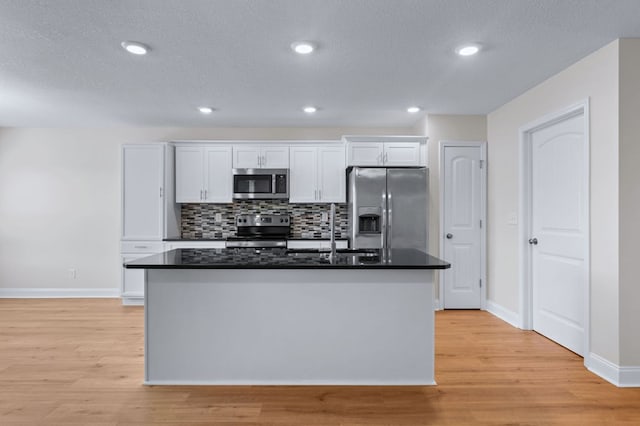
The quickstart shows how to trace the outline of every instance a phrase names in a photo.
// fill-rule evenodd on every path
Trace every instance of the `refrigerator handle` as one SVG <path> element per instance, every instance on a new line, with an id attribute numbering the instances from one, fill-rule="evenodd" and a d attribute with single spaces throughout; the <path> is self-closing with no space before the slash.
<path id="1" fill-rule="evenodd" d="M 382 224 L 381 231 L 382 241 L 381 248 L 386 250 L 387 246 L 387 228 L 388 224 L 387 209 L 387 196 L 386 185 L 382 192 L 381 196 Z"/>
<path id="2" fill-rule="evenodd" d="M 387 240 L 384 246 L 388 249 L 392 248 L 390 246 L 392 240 L 393 220 L 392 195 L 389 191 L 387 194 L 387 215 L 388 219 L 387 228 Z"/>

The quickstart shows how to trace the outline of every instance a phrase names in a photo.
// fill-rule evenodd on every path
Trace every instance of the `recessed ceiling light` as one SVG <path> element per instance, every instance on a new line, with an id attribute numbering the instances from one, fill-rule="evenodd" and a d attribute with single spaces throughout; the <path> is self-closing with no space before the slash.
<path id="1" fill-rule="evenodd" d="M 121 43 L 121 46 L 130 53 L 137 55 L 144 55 L 150 51 L 150 48 L 146 45 L 142 43 L 138 42 L 130 41 L 125 41 Z"/>
<path id="2" fill-rule="evenodd" d="M 477 54 L 481 48 L 477 45 L 473 44 L 467 44 L 469 45 L 464 45 L 459 47 L 456 49 L 456 53 L 461 56 L 471 56 Z"/>
<path id="3" fill-rule="evenodd" d="M 407 112 L 412 113 L 416 113 L 422 110 L 421 109 L 421 108 L 416 106 L 412 106 L 412 107 L 407 108 Z"/>
<path id="4" fill-rule="evenodd" d="M 308 54 L 312 53 L 315 49 L 315 45 L 314 44 L 310 42 L 305 41 L 303 42 L 295 42 L 291 44 L 291 47 L 296 53 L 305 55 Z"/>
<path id="5" fill-rule="evenodd" d="M 304 107 L 303 110 L 306 113 L 311 114 L 316 112 L 317 110 L 317 108 L 312 106 L 306 106 L 308 107 Z"/>
<path id="6" fill-rule="evenodd" d="M 203 114 L 209 114 L 213 112 L 213 109 L 210 107 L 206 107 L 202 106 L 204 107 L 199 107 L 198 110 Z"/>

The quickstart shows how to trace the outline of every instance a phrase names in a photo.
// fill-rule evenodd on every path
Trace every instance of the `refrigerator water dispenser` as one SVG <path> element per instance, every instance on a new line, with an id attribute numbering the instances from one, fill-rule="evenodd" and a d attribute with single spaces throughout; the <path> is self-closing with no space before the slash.
<path id="1" fill-rule="evenodd" d="M 360 234 L 380 234 L 382 229 L 381 222 L 381 208 L 362 207 L 358 209 L 358 230 Z"/>

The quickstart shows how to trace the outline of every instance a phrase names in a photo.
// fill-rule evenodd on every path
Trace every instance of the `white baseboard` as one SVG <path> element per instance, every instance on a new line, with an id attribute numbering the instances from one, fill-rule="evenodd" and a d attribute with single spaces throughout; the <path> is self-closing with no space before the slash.
<path id="1" fill-rule="evenodd" d="M 126 306 L 144 306 L 144 298 L 134 297 L 124 297 L 123 295 L 122 300 L 122 304 Z"/>
<path id="2" fill-rule="evenodd" d="M 120 298 L 120 290 L 117 288 L 0 288 L 0 298 Z"/>
<path id="3" fill-rule="evenodd" d="M 640 387 L 640 367 L 622 367 L 617 365 L 594 353 L 590 353 L 588 357 L 585 360 L 585 365 L 587 369 L 616 386 L 621 387 Z"/>
<path id="4" fill-rule="evenodd" d="M 519 328 L 519 318 L 518 314 L 499 305 L 491 300 L 486 300 L 486 310 L 490 313 L 502 320 L 508 323 L 514 327 Z"/>

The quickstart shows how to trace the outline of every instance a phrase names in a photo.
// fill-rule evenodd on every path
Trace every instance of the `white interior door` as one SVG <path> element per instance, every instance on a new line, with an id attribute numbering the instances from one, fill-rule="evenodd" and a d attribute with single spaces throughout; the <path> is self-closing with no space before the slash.
<path id="1" fill-rule="evenodd" d="M 529 241 L 531 252 L 532 317 L 534 330 L 583 356 L 585 319 L 585 297 L 588 280 L 585 260 L 588 228 L 587 218 L 586 189 L 587 172 L 585 168 L 586 140 L 584 132 L 584 113 L 577 115 L 531 133 L 531 233 Z"/>
<path id="2" fill-rule="evenodd" d="M 482 149 L 480 145 L 470 146 L 444 146 L 442 154 L 443 158 L 441 176 L 443 180 L 442 191 L 443 207 L 442 211 L 443 225 L 441 234 L 444 259 L 452 264 L 451 268 L 443 272 L 443 296 L 445 309 L 481 309 L 482 263 L 482 215 L 483 201 L 482 174 L 484 173 L 482 161 Z"/>

